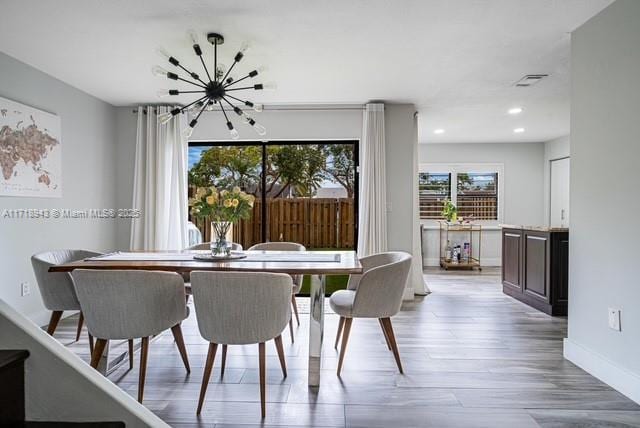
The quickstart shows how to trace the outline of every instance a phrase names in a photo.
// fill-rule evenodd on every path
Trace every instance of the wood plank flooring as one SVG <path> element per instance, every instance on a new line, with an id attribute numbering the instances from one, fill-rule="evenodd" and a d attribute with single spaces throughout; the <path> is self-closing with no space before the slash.
<path id="1" fill-rule="evenodd" d="M 283 335 L 289 377 L 283 379 L 274 344 L 267 344 L 267 416 L 263 423 L 260 418 L 258 360 L 258 346 L 229 346 L 225 376 L 221 378 L 218 358 L 215 363 L 204 409 L 200 417 L 196 416 L 197 401 L 208 344 L 199 336 L 193 310 L 183 329 L 192 372 L 187 376 L 170 331 L 165 333 L 150 344 L 144 404 L 172 426 L 181 427 L 370 427 L 640 427 L 640 406 L 562 358 L 562 340 L 566 335 L 566 318 L 551 318 L 501 293 L 499 270 L 485 269 L 482 273 L 429 270 L 425 275 L 433 294 L 403 305 L 403 311 L 392 319 L 406 375 L 398 373 L 377 320 L 354 320 L 341 379 L 335 375 L 338 354 L 333 345 L 338 319 L 335 314 L 327 313 L 321 387 L 313 390 L 307 387 L 306 369 L 308 346 L 308 298 L 298 298 L 302 325 L 295 329 L 296 342 L 292 345 L 287 328 Z M 74 343 L 76 316 L 62 321 L 55 336 L 85 360 L 89 359 L 86 329 L 79 343 Z M 110 379 L 135 398 L 137 389 L 139 352 L 136 352 L 134 370 L 123 367 L 110 375 Z"/>

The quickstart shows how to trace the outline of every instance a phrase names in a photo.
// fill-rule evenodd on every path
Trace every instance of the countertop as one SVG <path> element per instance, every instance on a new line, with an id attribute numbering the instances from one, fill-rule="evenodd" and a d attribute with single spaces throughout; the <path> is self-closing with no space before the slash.
<path id="1" fill-rule="evenodd" d="M 529 230 L 543 232 L 568 232 L 569 228 L 550 227 L 546 226 L 532 226 L 520 225 L 500 224 L 500 227 L 504 229 L 510 229 Z"/>

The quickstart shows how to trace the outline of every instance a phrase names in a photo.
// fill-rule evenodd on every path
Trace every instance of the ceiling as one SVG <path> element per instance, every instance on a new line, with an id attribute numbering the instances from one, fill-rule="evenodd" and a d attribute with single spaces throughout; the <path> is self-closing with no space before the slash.
<path id="1" fill-rule="evenodd" d="M 258 93 L 253 99 L 269 104 L 350 104 L 376 100 L 415 104 L 419 114 L 419 142 L 521 142 L 544 141 L 569 133 L 569 81 L 570 33 L 614 0 L 326 0 L 313 2 L 296 0 L 125 0 L 62 0 L 58 1 L 2 0 L 3 23 L 0 27 L 0 50 L 84 91 L 117 106 L 160 102 L 155 93 L 160 89 L 177 86 L 150 74 L 151 67 L 158 63 L 170 69 L 154 51 L 162 46 L 183 63 L 199 68 L 185 33 L 190 28 L 204 35 L 208 30 L 222 33 L 226 39 L 219 56 L 227 65 L 242 41 L 249 40 L 253 45 L 238 69 L 244 73 L 261 64 L 269 66 L 265 79 L 278 82 L 278 91 Z M 512 84 L 526 74 L 550 74 L 548 78 L 532 88 L 515 88 Z M 507 115 L 507 110 L 517 105 L 525 109 L 519 116 Z M 514 134 L 513 128 L 526 128 L 524 133 Z M 434 135 L 434 129 L 445 129 L 444 134 Z"/>

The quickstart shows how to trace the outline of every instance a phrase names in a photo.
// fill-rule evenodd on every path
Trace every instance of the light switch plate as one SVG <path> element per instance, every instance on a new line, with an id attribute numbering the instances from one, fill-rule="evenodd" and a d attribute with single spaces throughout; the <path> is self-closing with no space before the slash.
<path id="1" fill-rule="evenodd" d="M 620 313 L 620 309 L 609 308 L 608 311 L 609 315 L 608 318 L 608 322 L 609 328 L 610 328 L 616 331 L 621 331 Z"/>
<path id="2" fill-rule="evenodd" d="M 21 285 L 21 295 L 22 297 L 26 296 L 30 294 L 30 286 L 29 282 L 22 282 Z"/>

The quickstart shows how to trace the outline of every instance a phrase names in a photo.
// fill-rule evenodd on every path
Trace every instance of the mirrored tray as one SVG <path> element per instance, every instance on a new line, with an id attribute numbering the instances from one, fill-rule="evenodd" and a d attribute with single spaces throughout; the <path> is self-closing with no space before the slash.
<path id="1" fill-rule="evenodd" d="M 192 257 L 196 260 L 203 261 L 218 261 L 233 260 L 242 259 L 248 256 L 242 252 L 238 251 L 233 251 L 228 255 L 214 255 L 210 253 L 202 254 L 197 254 Z"/>

